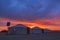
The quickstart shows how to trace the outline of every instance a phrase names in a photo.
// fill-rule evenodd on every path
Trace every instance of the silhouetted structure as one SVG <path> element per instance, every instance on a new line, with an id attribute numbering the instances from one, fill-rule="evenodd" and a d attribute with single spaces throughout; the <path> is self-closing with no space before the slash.
<path id="1" fill-rule="evenodd" d="M 8 33 L 8 31 L 6 30 L 2 30 L 0 33 L 0 35 L 7 35 Z"/>
<path id="2" fill-rule="evenodd" d="M 22 34 L 27 34 L 27 27 L 26 26 L 21 24 L 18 24 L 14 26 L 10 28 L 9 28 L 8 32 L 10 33 L 8 34 L 17 34 L 15 35 Z M 29 32 L 28 31 L 28 33 L 29 33 Z"/>
<path id="3" fill-rule="evenodd" d="M 0 32 L 9 32 L 7 30 L 3 30 Z"/>
<path id="4" fill-rule="evenodd" d="M 7 22 L 6 26 L 8 27 L 8 30 L 10 26 L 10 22 Z M 9 35 L 9 32 L 8 33 Z"/>
<path id="5" fill-rule="evenodd" d="M 7 22 L 7 26 L 10 26 L 10 22 Z"/>
<path id="6" fill-rule="evenodd" d="M 30 34 L 30 29 L 31 28 L 27 27 L 27 34 Z"/>
<path id="7" fill-rule="evenodd" d="M 43 34 L 44 34 L 44 29 L 41 29 Z"/>

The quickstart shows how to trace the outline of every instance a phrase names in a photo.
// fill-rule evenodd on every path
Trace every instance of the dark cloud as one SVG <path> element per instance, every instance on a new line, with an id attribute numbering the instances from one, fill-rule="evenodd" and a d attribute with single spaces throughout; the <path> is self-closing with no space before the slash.
<path id="1" fill-rule="evenodd" d="M 25 19 L 23 18 L 28 19 L 30 20 L 31 19 L 43 18 L 54 17 L 58 15 L 59 13 L 60 15 L 60 1 L 58 0 L 0 0 L 0 17 L 3 17 L 15 19 Z M 59 14 L 58 18 L 60 16 Z M 55 14 L 56 14 L 56 15 L 55 16 Z"/>

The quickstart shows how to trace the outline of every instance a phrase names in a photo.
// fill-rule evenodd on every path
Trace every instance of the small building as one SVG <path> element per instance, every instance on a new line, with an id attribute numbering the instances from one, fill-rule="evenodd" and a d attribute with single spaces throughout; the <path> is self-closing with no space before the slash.
<path id="1" fill-rule="evenodd" d="M 42 33 L 42 29 L 38 27 L 35 27 L 31 29 L 30 32 L 32 34 L 38 34 Z"/>
<path id="2" fill-rule="evenodd" d="M 47 33 L 52 31 L 48 29 L 44 29 L 44 33 Z"/>
<path id="3" fill-rule="evenodd" d="M 6 30 L 2 30 L 0 33 L 0 35 L 7 35 L 8 31 Z"/>
<path id="4" fill-rule="evenodd" d="M 26 26 L 21 24 L 18 24 L 14 26 L 10 28 L 9 27 L 8 34 L 17 34 L 15 35 L 22 34 L 27 34 L 27 27 Z"/>

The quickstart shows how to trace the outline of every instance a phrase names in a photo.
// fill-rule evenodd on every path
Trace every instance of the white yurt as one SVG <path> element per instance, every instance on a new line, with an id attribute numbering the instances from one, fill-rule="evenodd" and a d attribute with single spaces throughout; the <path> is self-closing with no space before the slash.
<path id="1" fill-rule="evenodd" d="M 8 33 L 11 34 L 17 34 L 15 35 L 22 34 L 27 34 L 27 27 L 26 26 L 21 24 L 18 24 L 10 28 L 9 29 Z"/>
<path id="2" fill-rule="evenodd" d="M 32 34 L 38 34 L 42 33 L 42 32 L 41 28 L 37 27 L 35 27 L 31 29 L 30 32 Z"/>

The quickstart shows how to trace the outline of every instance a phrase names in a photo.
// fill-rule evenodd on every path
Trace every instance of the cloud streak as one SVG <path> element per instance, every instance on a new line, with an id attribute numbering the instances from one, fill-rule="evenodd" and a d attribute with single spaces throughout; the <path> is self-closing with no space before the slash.
<path id="1" fill-rule="evenodd" d="M 18 19 L 20 16 L 20 18 L 24 18 L 28 19 L 31 18 L 29 19 L 39 18 L 46 17 L 44 18 L 50 17 L 48 18 L 57 16 L 58 18 L 57 14 L 58 15 L 60 16 L 60 11 L 59 7 L 60 9 L 59 5 L 60 7 L 59 3 L 60 5 L 59 1 L 55 0 L 56 1 L 52 0 L 11 0 L 7 1 L 7 0 L 4 1 L 0 0 L 1 3 L 0 4 L 1 7 L 0 8 L 1 8 L 0 11 L 1 9 L 0 16 L 7 17 L 9 16 L 10 18 L 14 18 L 16 15 Z M 55 14 L 56 14 L 56 15 L 55 16 Z"/>

